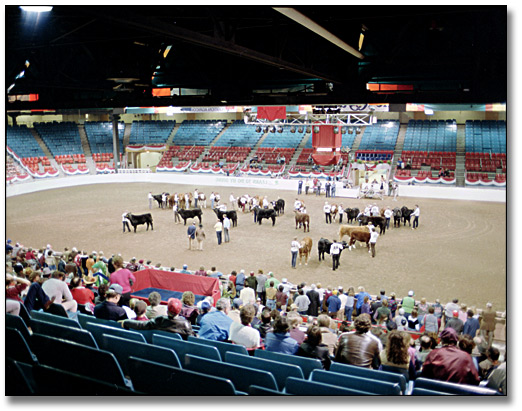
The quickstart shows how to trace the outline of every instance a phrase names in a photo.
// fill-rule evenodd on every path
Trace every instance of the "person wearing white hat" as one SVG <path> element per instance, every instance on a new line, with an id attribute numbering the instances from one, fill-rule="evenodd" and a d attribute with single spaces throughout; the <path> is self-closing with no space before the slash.
<path id="1" fill-rule="evenodd" d="M 411 313 L 416 306 L 415 299 L 413 298 L 414 294 L 414 293 L 413 289 L 408 292 L 408 296 L 404 297 L 401 303 L 401 305 L 404 310 L 404 316 L 408 319 L 411 314 Z"/>

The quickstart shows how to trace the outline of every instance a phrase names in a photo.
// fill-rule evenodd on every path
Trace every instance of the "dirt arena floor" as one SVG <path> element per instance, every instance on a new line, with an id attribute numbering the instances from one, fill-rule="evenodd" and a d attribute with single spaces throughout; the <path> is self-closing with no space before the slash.
<path id="1" fill-rule="evenodd" d="M 285 277 L 291 282 L 320 283 L 324 286 L 364 286 L 372 295 L 385 288 L 386 293 L 395 292 L 400 299 L 412 288 L 417 299 L 425 297 L 430 301 L 440 298 L 443 304 L 456 297 L 469 306 L 483 308 L 489 300 L 498 311 L 506 310 L 506 205 L 498 203 L 407 198 L 377 200 L 336 198 L 329 200 L 347 207 L 363 208 L 372 201 L 381 206 L 420 206 L 421 212 L 419 228 L 413 231 L 409 227 L 391 228 L 378 238 L 375 259 L 362 247 L 342 252 L 340 270 L 332 271 L 330 255 L 323 261 L 318 261 L 317 242 L 322 236 L 331 240 L 338 237 L 339 223 L 326 224 L 322 210 L 325 196 L 301 195 L 311 217 L 310 234 L 295 229 L 293 208 L 296 192 L 223 187 L 217 190 L 226 203 L 232 190 L 235 196 L 247 193 L 251 195 L 267 195 L 269 200 L 275 200 L 279 196 L 286 201 L 286 213 L 278 218 L 274 227 L 268 219 L 262 225 L 254 224 L 252 214 L 238 212 L 238 227 L 231 229 L 230 242 L 218 246 L 213 227 L 217 218 L 210 208 L 203 209 L 203 224 L 207 236 L 203 251 L 189 251 L 185 225 L 174 223 L 172 210 L 159 209 L 156 203 L 149 211 L 147 193 L 194 191 L 194 186 L 137 183 L 133 184 L 98 184 L 43 191 L 6 199 L 6 236 L 34 249 L 50 244 L 59 251 L 68 246 L 88 251 L 103 251 L 106 256 L 120 252 L 126 261 L 133 257 L 180 268 L 184 263 L 194 270 L 203 265 L 207 270 L 212 266 L 225 273 L 239 269 L 273 271 L 277 279 Z M 307 235 L 313 239 L 313 253 L 308 265 L 298 265 L 296 269 L 291 268 L 290 243 L 295 235 L 300 240 Z M 145 226 L 139 226 L 137 233 L 122 233 L 121 215 L 125 210 L 137 214 L 153 212 L 154 231 L 146 231 Z M 201 187 L 208 197 L 212 188 Z"/>

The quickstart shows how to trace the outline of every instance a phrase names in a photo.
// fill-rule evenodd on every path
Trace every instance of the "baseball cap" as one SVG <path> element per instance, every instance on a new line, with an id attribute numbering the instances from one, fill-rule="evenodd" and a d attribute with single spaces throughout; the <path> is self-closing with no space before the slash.
<path id="1" fill-rule="evenodd" d="M 167 308 L 169 313 L 176 315 L 180 313 L 182 308 L 182 303 L 179 299 L 175 298 L 170 298 L 168 301 L 168 306 Z"/>
<path id="2" fill-rule="evenodd" d="M 123 294 L 123 289 L 121 285 L 117 284 L 111 284 L 109 289 L 108 292 L 108 293 L 113 292 L 117 294 Z"/>
<path id="3" fill-rule="evenodd" d="M 11 243 L 12 241 L 13 240 L 9 239 L 8 238 L 7 243 Z"/>
<path id="4" fill-rule="evenodd" d="M 454 310 L 452 314 L 453 314 L 453 317 L 458 317 L 458 311 L 456 310 Z"/>
<path id="5" fill-rule="evenodd" d="M 49 276 L 51 274 L 51 270 L 47 267 L 45 267 L 44 269 L 43 267 L 42 274 L 44 276 Z"/>
<path id="6" fill-rule="evenodd" d="M 235 298 L 233 301 L 233 307 L 238 309 L 243 305 L 243 301 L 239 298 Z"/>
<path id="7" fill-rule="evenodd" d="M 412 290 L 411 289 L 408 293 L 408 297 L 409 295 L 410 297 L 414 295 L 414 291 Z"/>
<path id="8" fill-rule="evenodd" d="M 458 337 L 457 333 L 453 328 L 449 327 L 448 327 L 441 332 L 440 336 L 443 343 L 455 343 L 458 341 Z"/>
<path id="9" fill-rule="evenodd" d="M 403 308 L 400 308 L 399 310 L 399 314 L 402 315 L 404 315 L 405 312 Z"/>
<path id="10" fill-rule="evenodd" d="M 201 303 L 201 310 L 205 311 L 210 309 L 211 307 L 210 303 L 207 301 L 203 300 Z"/>
<path id="11" fill-rule="evenodd" d="M 186 265 L 185 263 L 183 266 L 183 269 L 187 269 L 188 267 L 187 263 Z"/>

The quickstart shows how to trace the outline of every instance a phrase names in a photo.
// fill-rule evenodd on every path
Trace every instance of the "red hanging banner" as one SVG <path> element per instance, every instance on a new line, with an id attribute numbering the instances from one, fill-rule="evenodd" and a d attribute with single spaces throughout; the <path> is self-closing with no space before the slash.
<path id="1" fill-rule="evenodd" d="M 257 119 L 265 119 L 269 121 L 273 121 L 277 119 L 283 120 L 286 119 L 286 106 L 262 106 L 257 108 Z"/>

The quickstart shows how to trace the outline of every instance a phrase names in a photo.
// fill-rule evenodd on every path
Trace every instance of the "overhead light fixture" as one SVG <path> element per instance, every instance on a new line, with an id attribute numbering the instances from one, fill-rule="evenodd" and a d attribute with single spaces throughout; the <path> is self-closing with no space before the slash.
<path id="1" fill-rule="evenodd" d="M 349 127 L 348 130 L 348 134 L 353 134 L 353 127 Z"/>
<path id="2" fill-rule="evenodd" d="M 336 126 L 333 128 L 334 134 L 338 134 L 339 132 L 339 127 Z"/>
<path id="3" fill-rule="evenodd" d="M 36 13 L 40 13 L 49 12 L 53 9 L 53 6 L 20 6 L 20 10 L 21 9 L 26 12 Z"/>
<path id="4" fill-rule="evenodd" d="M 290 128 L 290 132 L 293 133 L 297 132 L 296 131 L 296 130 L 295 126 L 291 126 Z"/>
<path id="5" fill-rule="evenodd" d="M 269 130 L 267 126 L 266 125 L 263 129 L 263 133 L 267 133 Z"/>
<path id="6" fill-rule="evenodd" d="M 347 128 L 343 127 L 341 128 L 341 132 L 343 135 L 346 134 L 346 129 Z"/>
<path id="7" fill-rule="evenodd" d="M 255 131 L 258 133 L 262 132 L 261 131 L 261 127 L 260 126 L 256 126 Z"/>
<path id="8" fill-rule="evenodd" d="M 308 125 L 306 128 L 306 133 L 310 133 L 311 131 L 311 129 Z"/>
<path id="9" fill-rule="evenodd" d="M 314 133 L 316 133 L 316 134 L 320 132 L 320 127 L 318 126 L 314 126 Z"/>
<path id="10" fill-rule="evenodd" d="M 277 132 L 280 133 L 284 132 L 283 131 L 283 127 L 282 126 L 278 126 L 277 128 Z"/>
<path id="11" fill-rule="evenodd" d="M 273 133 L 275 133 L 276 129 L 275 126 L 271 126 L 270 128 L 270 132 Z"/>
<path id="12" fill-rule="evenodd" d="M 434 113 L 435 112 L 431 109 L 427 108 L 426 107 L 424 111 L 425 115 L 433 115 Z"/>
<path id="13" fill-rule="evenodd" d="M 304 129 L 302 126 L 299 126 L 297 130 L 299 134 L 300 133 L 303 133 Z"/>
<path id="14" fill-rule="evenodd" d="M 361 129 L 362 128 L 358 127 L 356 129 L 356 134 L 361 134 Z"/>

